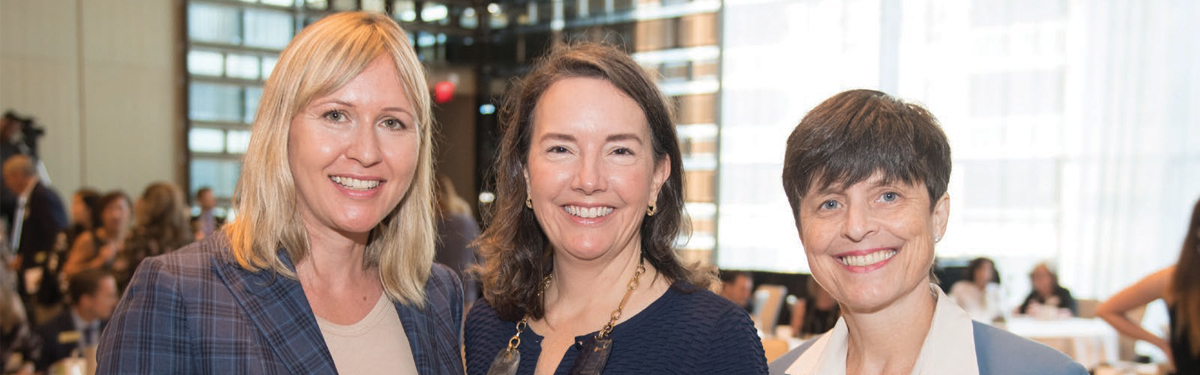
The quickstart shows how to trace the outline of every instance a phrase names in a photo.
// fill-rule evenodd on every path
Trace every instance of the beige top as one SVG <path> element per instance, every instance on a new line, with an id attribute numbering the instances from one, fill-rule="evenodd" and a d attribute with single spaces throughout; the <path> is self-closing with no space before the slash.
<path id="1" fill-rule="evenodd" d="M 940 287 L 930 283 L 930 289 L 937 292 L 937 300 L 930 328 L 914 366 L 913 375 L 935 375 L 948 374 L 979 375 L 977 357 L 975 351 L 973 326 L 970 316 L 946 296 Z M 835 327 L 822 336 L 789 367 L 786 373 L 799 375 L 820 374 L 845 374 L 849 334 L 844 317 L 839 319 Z"/>
<path id="2" fill-rule="evenodd" d="M 372 310 L 360 321 L 351 325 L 340 325 L 316 317 L 319 326 L 339 374 L 347 375 L 362 374 L 418 374 L 411 347 L 393 303 L 384 294 Z"/>

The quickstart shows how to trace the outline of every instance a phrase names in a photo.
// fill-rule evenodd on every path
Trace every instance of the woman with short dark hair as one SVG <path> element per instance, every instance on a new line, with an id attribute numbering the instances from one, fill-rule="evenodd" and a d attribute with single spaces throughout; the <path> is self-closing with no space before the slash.
<path id="1" fill-rule="evenodd" d="M 947 191 L 951 168 L 950 145 L 935 118 L 924 108 L 873 90 L 852 90 L 837 94 L 810 110 L 787 140 L 782 179 L 813 278 L 838 301 L 842 316 L 830 331 L 775 360 L 771 365 L 771 374 L 1087 374 L 1083 368 L 1061 353 L 984 324 L 976 323 L 931 281 L 930 270 L 934 263 L 934 247 L 945 233 L 950 207 Z"/>

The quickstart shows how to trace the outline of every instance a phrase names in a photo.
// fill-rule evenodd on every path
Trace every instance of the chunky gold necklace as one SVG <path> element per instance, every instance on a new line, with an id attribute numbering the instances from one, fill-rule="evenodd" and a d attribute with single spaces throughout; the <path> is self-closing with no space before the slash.
<path id="1" fill-rule="evenodd" d="M 617 308 L 611 313 L 609 321 L 602 327 L 594 338 L 585 344 L 568 374 L 599 374 L 603 371 L 612 347 L 612 341 L 609 335 L 622 315 L 624 308 L 632 293 L 639 285 L 640 276 L 645 273 L 644 259 L 640 260 L 634 275 L 629 282 L 626 291 Z M 520 336 L 528 326 L 529 316 L 525 315 L 516 325 L 516 334 L 510 339 L 507 347 L 498 354 L 489 368 L 488 375 L 515 375 L 519 365 L 520 355 L 518 348 L 521 342 Z M 541 298 L 553 279 L 553 273 L 546 276 L 538 292 L 538 297 Z"/>

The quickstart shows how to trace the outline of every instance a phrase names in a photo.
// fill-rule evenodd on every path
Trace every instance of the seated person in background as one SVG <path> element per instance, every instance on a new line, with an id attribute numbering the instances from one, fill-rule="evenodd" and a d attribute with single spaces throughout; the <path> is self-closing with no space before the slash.
<path id="1" fill-rule="evenodd" d="M 24 306 L 16 291 L 15 276 L 12 270 L 5 266 L 0 266 L 0 373 L 32 374 L 34 370 L 34 362 L 39 355 L 41 344 L 39 338 L 33 332 L 30 326 Z M 11 255 L 11 251 L 6 241 L 0 241 L 0 264 L 7 264 Z M 4 227 L 0 225 L 0 239 L 7 239 L 7 233 Z"/>
<path id="2" fill-rule="evenodd" d="M 990 259 L 985 257 L 981 257 L 973 260 L 969 263 L 967 271 L 967 278 L 954 284 L 950 290 L 949 297 L 965 310 L 966 310 L 973 320 L 989 323 L 1003 319 L 1002 298 L 1002 291 L 997 281 L 994 262 Z"/>
<path id="3" fill-rule="evenodd" d="M 1047 263 L 1043 262 L 1036 265 L 1030 273 L 1031 282 L 1033 289 L 1015 313 L 1019 315 L 1029 315 L 1041 317 L 1071 317 L 1078 316 L 1078 306 L 1070 291 L 1060 285 L 1055 270 L 1054 272 Z"/>
<path id="4" fill-rule="evenodd" d="M 41 356 L 36 365 L 37 371 L 44 371 L 57 361 L 75 355 L 83 357 L 83 349 L 98 345 L 100 334 L 107 320 L 111 315 L 118 301 L 116 282 L 113 274 L 101 269 L 88 269 L 75 274 L 69 280 L 69 296 L 71 300 L 70 307 L 51 320 L 37 328 L 37 333 L 42 340 Z"/>
<path id="5" fill-rule="evenodd" d="M 215 215 L 216 199 L 210 187 L 203 187 L 196 191 L 196 203 L 199 207 L 201 211 L 198 215 L 190 217 L 191 223 L 196 232 L 194 237 L 197 241 L 212 234 L 212 232 L 220 228 L 226 221 L 225 217 Z"/>
<path id="6" fill-rule="evenodd" d="M 119 254 L 123 251 L 127 235 L 128 237 L 131 205 L 129 197 L 118 189 L 104 195 L 100 200 L 100 220 L 91 231 L 83 234 L 78 237 L 72 247 L 62 268 L 62 273 L 68 278 L 81 271 L 96 268 L 110 269 Z"/>
<path id="7" fill-rule="evenodd" d="M 722 287 L 720 295 L 731 301 L 735 304 L 749 310 L 751 297 L 753 294 L 753 281 L 751 276 L 748 272 L 740 271 L 721 271 L 720 276 Z"/>
<path id="8" fill-rule="evenodd" d="M 841 315 L 837 300 L 816 282 L 815 278 L 809 277 L 806 286 L 807 296 L 797 301 L 792 310 L 791 329 L 795 336 L 799 338 L 806 338 L 828 332 L 836 323 Z"/>

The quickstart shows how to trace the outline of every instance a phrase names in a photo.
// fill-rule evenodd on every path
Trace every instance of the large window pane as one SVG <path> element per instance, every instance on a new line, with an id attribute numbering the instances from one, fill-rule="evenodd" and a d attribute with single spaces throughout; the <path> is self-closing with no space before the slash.
<path id="1" fill-rule="evenodd" d="M 237 179 L 240 173 L 241 164 L 239 160 L 224 160 L 204 159 L 192 159 L 190 170 L 190 191 L 195 191 L 202 187 L 212 187 L 215 196 L 220 197 L 232 197 L 235 190 Z"/>
<path id="2" fill-rule="evenodd" d="M 241 24 L 238 9 L 222 6 L 198 3 L 189 4 L 188 13 L 188 32 L 190 40 L 205 42 L 229 44 L 241 44 Z"/>
<path id="3" fill-rule="evenodd" d="M 210 121 L 220 121 L 239 122 L 243 119 L 241 87 L 237 86 L 211 83 L 196 82 L 191 84 L 189 92 L 189 118 L 193 120 Z"/>
<path id="4" fill-rule="evenodd" d="M 245 102 L 246 108 L 244 122 L 247 123 L 253 123 L 256 115 L 263 90 L 263 87 L 250 87 L 246 89 Z"/>
<path id="5" fill-rule="evenodd" d="M 224 68 L 222 54 L 217 52 L 197 50 L 193 50 L 188 52 L 188 67 L 189 73 L 197 75 L 220 76 L 224 74 Z"/>
<path id="6" fill-rule="evenodd" d="M 189 130 L 188 142 L 190 151 L 195 152 L 220 153 L 224 151 L 225 146 L 224 131 L 220 129 L 204 128 L 193 128 Z"/>
<path id="7" fill-rule="evenodd" d="M 253 9 L 246 9 L 245 14 L 245 38 L 247 46 L 278 49 L 286 47 L 293 34 L 293 17 L 287 13 L 273 11 Z"/>
<path id="8" fill-rule="evenodd" d="M 252 79 L 258 79 L 260 66 L 258 57 L 250 55 L 243 55 L 231 54 L 226 57 L 227 76 L 233 78 Z"/>
<path id="9" fill-rule="evenodd" d="M 250 131 L 246 130 L 231 130 L 226 133 L 226 148 L 229 153 L 238 154 L 242 154 L 246 152 L 250 136 Z"/>

